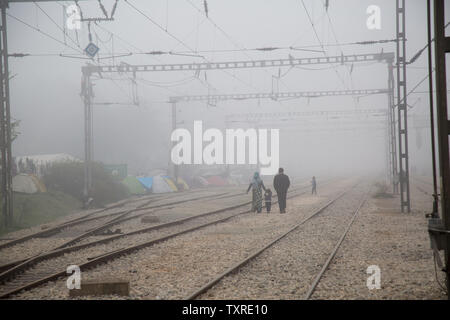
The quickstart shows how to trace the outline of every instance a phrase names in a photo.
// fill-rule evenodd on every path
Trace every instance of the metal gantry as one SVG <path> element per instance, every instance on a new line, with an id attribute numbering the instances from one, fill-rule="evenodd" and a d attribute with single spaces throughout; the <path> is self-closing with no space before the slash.
<path id="1" fill-rule="evenodd" d="M 0 83 L 1 81 L 0 90 L 0 125 L 1 173 L 2 212 L 6 226 L 9 226 L 12 222 L 13 215 L 12 206 L 12 165 L 11 142 L 11 121 L 10 106 L 9 83 L 8 53 L 7 44 L 7 35 L 6 12 L 8 5 L 8 1 L 0 1 L 1 18 L 0 27 Z"/>
<path id="2" fill-rule="evenodd" d="M 290 98 L 313 98 L 331 96 L 346 96 L 350 95 L 354 96 L 361 95 L 371 95 L 388 93 L 388 89 L 364 89 L 360 90 L 339 90 L 317 91 L 284 92 L 270 93 L 249 93 L 223 94 L 201 95 L 172 96 L 169 100 L 171 103 L 176 102 L 204 101 L 213 102 L 229 100 L 267 99 L 272 99 L 274 100 Z"/>
<path id="3" fill-rule="evenodd" d="M 393 194 L 398 194 L 398 178 L 399 180 L 397 161 L 397 151 L 396 128 L 396 122 L 394 96 L 394 90 L 395 86 L 393 66 L 393 59 L 388 61 L 388 137 L 389 141 L 388 145 L 389 157 L 388 162 L 389 160 L 389 178 L 391 182 Z"/>
<path id="4" fill-rule="evenodd" d="M 328 110 L 308 111 L 296 112 L 298 111 L 290 112 L 274 112 L 254 113 L 232 114 L 226 116 L 226 121 L 231 121 L 237 118 L 241 119 L 245 118 L 245 121 L 259 120 L 263 120 L 267 119 L 270 120 L 275 117 L 280 118 L 289 118 L 313 116 L 336 116 L 359 115 L 379 115 L 386 116 L 387 111 L 383 109 L 359 109 L 355 110 Z"/>
<path id="5" fill-rule="evenodd" d="M 395 55 L 393 52 L 346 55 L 324 57 L 304 58 L 296 58 L 291 56 L 286 59 L 278 59 L 216 62 L 192 63 L 170 64 L 136 65 L 125 64 L 117 65 L 96 65 L 88 64 L 82 67 L 82 71 L 84 82 L 89 84 L 89 90 L 85 85 L 82 91 L 83 96 L 89 93 L 92 98 L 92 87 L 89 79 L 92 74 L 115 73 L 125 73 L 129 72 L 135 74 L 138 72 L 161 72 L 184 71 L 194 71 L 224 69 L 259 68 L 278 67 L 287 67 L 301 65 L 338 63 L 340 64 L 373 61 L 384 63 L 394 60 Z M 84 98 L 85 110 L 85 128 L 89 128 L 90 133 L 85 129 L 85 144 L 91 147 L 85 147 L 85 166 L 87 167 L 85 171 L 85 186 L 88 186 L 88 182 L 91 180 L 89 167 L 93 161 L 92 154 L 93 150 L 92 135 L 92 119 L 89 121 L 89 114 L 92 118 L 92 100 Z M 171 117 L 172 129 L 176 129 L 176 104 L 177 100 L 171 100 L 172 108 Z M 206 99 L 212 100 L 207 96 L 196 96 L 196 99 Z M 260 93 L 270 98 L 274 98 L 274 94 Z M 327 94 L 325 90 L 321 95 L 317 94 L 314 96 L 325 96 L 333 94 Z M 281 93 L 280 97 L 285 94 L 291 95 L 294 93 Z M 173 168 L 174 176 L 177 172 L 177 168 Z M 87 198 L 89 195 L 89 190 L 85 189 Z M 357 93 L 357 89 L 354 94 L 358 95 L 362 92 Z M 237 95 L 228 95 L 230 98 Z M 313 95 L 310 91 L 308 94 Z M 342 92 L 338 95 L 343 95 Z"/>
<path id="6" fill-rule="evenodd" d="M 405 0 L 396 0 L 396 27 L 397 39 L 396 46 L 397 58 L 396 62 L 397 78 L 397 105 L 398 137 L 399 181 L 401 205 L 401 212 L 405 211 L 410 212 L 411 208 L 410 203 L 409 165 L 408 148 L 407 103 L 407 96 L 406 67 L 407 63 L 406 58 L 406 32 L 405 9 Z"/>
<path id="7" fill-rule="evenodd" d="M 82 80 L 82 84 L 81 95 L 83 99 L 84 105 L 84 130 L 85 146 L 84 154 L 85 152 L 84 167 L 84 184 L 83 193 L 85 204 L 87 204 L 92 190 L 92 171 L 93 149 L 93 117 L 92 100 L 94 96 L 92 82 L 91 78 L 89 74 L 83 72 Z"/>
<path id="8" fill-rule="evenodd" d="M 442 225 L 442 229 L 439 233 L 443 243 L 442 246 L 445 252 L 445 265 L 444 270 L 446 274 L 446 280 L 447 294 L 450 290 L 450 195 L 450 170 L 449 147 L 450 122 L 448 116 L 447 86 L 446 65 L 446 53 L 450 53 L 450 37 L 445 35 L 445 0 L 434 0 L 434 22 L 435 44 L 436 96 L 437 131 L 439 158 L 438 156 L 440 179 L 440 198 Z"/>
<path id="9" fill-rule="evenodd" d="M 124 72 L 154 72 L 177 71 L 195 71 L 229 69 L 256 68 L 279 67 L 286 67 L 302 65 L 323 64 L 331 64 L 335 63 L 340 64 L 373 61 L 384 62 L 395 57 L 393 52 L 384 53 L 380 53 L 345 55 L 323 57 L 303 58 L 297 58 L 293 57 L 282 59 L 252 60 L 213 62 L 191 63 L 167 64 L 145 65 L 133 65 L 125 64 L 121 65 L 99 66 L 90 66 L 91 73 Z"/>

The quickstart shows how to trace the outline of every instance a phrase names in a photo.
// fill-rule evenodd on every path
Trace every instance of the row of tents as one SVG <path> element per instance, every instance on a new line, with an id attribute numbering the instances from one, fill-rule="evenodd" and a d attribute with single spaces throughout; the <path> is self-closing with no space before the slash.
<path id="1" fill-rule="evenodd" d="M 179 177 L 176 182 L 170 177 L 166 175 L 157 175 L 153 176 L 146 176 L 142 177 L 128 176 L 121 181 L 127 188 L 131 195 L 141 195 L 151 193 L 167 193 L 188 190 L 192 187 L 204 187 L 219 186 L 238 185 L 244 183 L 239 177 L 233 177 L 225 178 L 221 176 L 206 176 L 208 177 L 199 176 L 189 179 L 189 184 L 183 179 Z M 31 194 L 39 192 L 47 192 L 46 188 L 43 182 L 34 174 L 19 174 L 13 177 L 12 184 L 14 192 L 26 193 Z"/>
<path id="2" fill-rule="evenodd" d="M 178 182 L 179 188 L 176 183 L 168 176 L 157 175 L 155 176 L 145 177 L 127 176 L 122 182 L 128 189 L 131 194 L 138 195 L 150 193 L 159 193 L 176 192 L 180 188 L 189 189 L 189 187 L 185 181 L 180 178 L 179 177 Z"/>
<path id="3" fill-rule="evenodd" d="M 237 185 L 242 183 L 239 179 L 234 177 L 226 178 L 219 176 L 212 176 L 206 177 L 198 176 L 189 180 L 189 184 L 183 179 L 179 177 L 177 181 L 166 175 L 156 175 L 154 176 L 141 177 L 131 176 L 127 176 L 122 182 L 128 189 L 131 194 L 138 195 L 150 193 L 164 193 L 188 190 L 192 187 L 226 186 L 229 185 Z"/>

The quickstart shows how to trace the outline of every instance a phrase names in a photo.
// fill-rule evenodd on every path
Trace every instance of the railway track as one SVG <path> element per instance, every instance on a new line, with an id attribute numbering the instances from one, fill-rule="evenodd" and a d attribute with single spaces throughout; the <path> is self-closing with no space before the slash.
<path id="1" fill-rule="evenodd" d="M 131 219 L 129 218 L 124 218 L 132 213 L 142 211 L 166 207 L 176 205 L 193 201 L 211 199 L 223 197 L 233 197 L 239 195 L 239 193 L 229 194 L 225 192 L 218 194 L 208 195 L 182 200 L 173 201 L 155 205 L 148 205 L 156 199 L 153 197 L 148 201 L 141 205 L 140 205 L 133 209 L 124 210 L 97 217 L 92 217 L 93 215 L 104 212 L 104 211 L 123 206 L 128 203 L 145 200 L 147 198 L 141 199 L 137 199 L 128 202 L 124 202 L 105 208 L 93 211 L 81 218 L 77 218 L 50 228 L 37 232 L 0 244 L 0 250 L 15 245 L 20 244 L 32 239 L 37 238 L 48 237 L 58 233 L 65 229 L 83 224 L 90 223 L 97 220 L 118 216 L 109 221 L 105 224 L 104 228 L 100 227 L 96 232 L 97 232 L 116 224 Z M 86 230 L 86 235 L 80 234 L 80 240 L 93 233 Z M 87 229 L 93 229 L 90 225 Z M 134 218 L 140 217 L 142 215 L 139 215 Z"/>
<path id="2" fill-rule="evenodd" d="M 222 294 L 224 287 L 219 285 L 224 278 L 236 275 L 236 279 L 232 281 L 228 278 L 227 284 L 231 290 L 230 292 L 239 291 L 238 285 L 241 274 L 241 269 L 267 251 L 276 244 L 284 241 L 281 241 L 291 234 L 301 226 L 326 211 L 325 210 L 351 190 L 347 190 L 329 201 L 325 204 L 285 232 L 269 241 L 262 247 L 254 251 L 246 257 L 229 268 L 225 271 L 214 277 L 207 283 L 196 289 L 184 297 L 184 299 L 191 300 L 198 298 L 214 299 L 214 292 L 207 296 L 210 290 L 222 293 L 218 299 L 228 299 L 228 296 Z M 328 268 L 340 247 L 359 212 L 362 207 L 366 202 L 368 193 L 366 193 L 358 204 L 347 224 L 345 229 L 330 254 L 312 283 L 304 299 L 309 299 L 317 286 L 321 278 Z M 252 274 L 253 267 L 249 266 L 247 271 L 242 275 L 248 282 L 254 284 L 254 278 L 247 278 L 247 274 Z M 261 286 L 266 288 L 266 284 L 272 280 L 270 275 L 260 274 L 264 281 Z M 262 270 L 270 270 L 270 266 L 267 263 L 267 257 L 259 261 L 265 263 L 261 266 Z M 295 281 L 297 282 L 304 276 L 302 275 L 296 275 L 300 278 Z M 253 299 L 256 297 L 243 297 Z M 304 258 L 299 257 L 302 261 Z M 273 258 L 277 261 L 277 258 Z M 299 297 L 294 298 L 298 299 Z"/>
<path id="3" fill-rule="evenodd" d="M 311 298 L 319 283 L 326 271 L 328 270 L 331 263 L 342 244 L 352 225 L 361 209 L 368 199 L 366 194 L 361 201 L 357 208 L 354 212 L 352 217 L 347 225 L 345 230 L 339 239 L 335 246 L 333 250 L 328 257 L 322 268 L 315 278 L 313 282 L 305 295 L 304 299 L 307 300 Z"/>
<path id="4" fill-rule="evenodd" d="M 45 265 L 46 261 L 59 257 L 66 254 L 91 247 L 100 245 L 141 233 L 146 233 L 182 224 L 195 219 L 203 218 L 242 207 L 252 203 L 248 201 L 247 202 L 218 210 L 161 224 L 138 230 L 125 234 L 118 235 L 92 242 L 74 246 L 68 246 L 39 255 L 26 260 L 16 262 L 4 268 L 4 272 L 0 274 L 0 280 L 3 284 L 0 288 L 0 298 L 5 298 L 13 294 L 39 285 L 65 275 L 65 270 L 61 271 L 60 264 L 55 264 L 53 268 Z M 229 214 L 224 217 L 201 224 L 186 228 L 180 231 L 162 235 L 154 239 L 137 244 L 129 245 L 112 252 L 104 252 L 89 259 L 89 261 L 79 265 L 82 270 L 89 268 L 132 252 L 178 236 L 190 232 L 215 224 L 221 223 L 239 215 L 250 212 L 250 210 L 247 210 Z M 27 273 L 26 271 L 36 267 L 37 264 L 44 265 L 43 270 L 33 270 Z M 301 189 L 309 188 L 302 186 L 291 191 L 291 194 Z M 297 196 L 306 193 L 301 191 Z"/>
<path id="5" fill-rule="evenodd" d="M 413 181 L 416 188 L 423 193 L 429 196 L 433 197 L 433 183 L 428 181 L 423 180 L 419 178 L 413 177 Z M 440 189 L 438 184 L 437 189 L 438 187 L 438 194 Z M 421 187 L 420 185 L 421 183 Z M 426 184 L 426 188 L 425 186 Z"/>
<path id="6" fill-rule="evenodd" d="M 72 246 L 83 240 L 86 242 L 90 236 L 99 235 L 104 230 L 128 221 L 134 220 L 147 214 L 149 209 L 171 209 L 173 205 L 182 204 L 199 200 L 201 201 L 210 200 L 220 200 L 232 198 L 240 196 L 247 198 L 249 197 L 241 191 L 237 192 L 228 192 L 174 201 L 167 203 L 160 204 L 127 210 L 122 211 L 100 218 L 105 219 L 109 217 L 118 215 L 118 216 L 99 225 L 93 226 L 89 224 L 87 230 L 78 234 L 70 239 L 56 246 L 52 245 L 46 250 L 38 252 L 25 258 L 17 258 L 13 261 L 10 261 L 0 266 L 0 274 L 13 267 L 45 252 L 55 251 Z M 131 230 L 122 232 L 120 228 L 120 235 L 116 237 L 109 237 L 113 233 L 103 235 L 108 237 L 105 241 L 114 240 L 124 236 L 146 232 L 154 229 L 152 228 L 131 228 Z M 205 215 L 213 214 L 250 204 L 247 200 L 240 204 L 242 205 L 227 207 L 222 210 L 213 210 Z M 196 216 L 185 219 L 181 219 L 178 221 L 173 221 L 175 224 L 191 220 Z M 87 246 L 102 243 L 103 238 L 92 242 Z M 173 225 L 172 220 L 167 223 L 156 227 L 158 228 Z M 90 218 L 81 223 L 89 223 L 98 218 Z M 61 229 L 57 229 L 60 234 L 63 230 L 67 230 L 65 224 Z M 142 213 L 136 213 L 140 211 L 145 211 Z M 134 213 L 138 214 L 129 216 Z M 202 217 L 203 215 L 197 216 Z"/>
<path id="7" fill-rule="evenodd" d="M 431 186 L 433 185 L 433 182 L 432 181 L 428 181 L 424 179 L 428 178 L 430 177 L 422 177 L 418 178 L 417 176 L 413 176 L 412 179 L 421 183 L 424 184 Z"/>
<path id="8" fill-rule="evenodd" d="M 229 194 L 223 193 L 198 197 L 185 200 L 174 201 L 169 203 L 160 204 L 151 206 L 146 206 L 129 210 L 126 210 L 99 218 L 106 219 L 112 216 L 118 216 L 105 222 L 96 226 L 89 225 L 85 232 L 81 232 L 76 236 L 69 240 L 57 246 L 52 246 L 47 252 L 55 251 L 63 253 L 68 251 L 62 251 L 60 250 L 74 245 L 81 240 L 89 238 L 89 236 L 95 235 L 102 231 L 111 227 L 130 220 L 139 218 L 148 213 L 148 210 L 159 208 L 171 208 L 170 205 L 183 204 L 197 200 L 216 199 L 220 199 L 224 197 L 235 197 L 242 194 L 242 192 Z M 39 252 L 38 254 L 30 256 L 25 259 L 20 259 L 0 265 L 0 274 L 5 272 L 5 271 L 39 255 L 45 254 L 45 252 Z M 132 232 L 121 234 L 116 237 L 112 237 L 111 241 L 121 237 L 142 232 L 147 232 L 149 228 L 144 228 L 142 231 Z M 71 224 L 70 226 L 62 225 L 61 228 L 58 228 L 57 232 L 62 232 L 68 228 L 75 226 Z M 99 220 L 97 216 L 96 218 L 90 218 L 78 223 L 90 223 L 95 220 Z M 89 244 L 90 245 L 94 245 L 103 242 L 101 241 L 97 241 Z M 139 212 L 140 211 L 144 211 L 145 212 L 131 216 L 128 215 Z M 161 228 L 165 226 L 171 225 L 171 223 L 161 224 Z M 106 239 L 106 243 L 110 238 Z"/>
<path id="9" fill-rule="evenodd" d="M 69 251 L 60 250 L 74 245 L 82 240 L 87 240 L 91 236 L 96 235 L 103 230 L 108 229 L 115 225 L 138 218 L 147 214 L 149 209 L 160 208 L 160 209 L 171 208 L 170 205 L 183 204 L 196 200 L 202 200 L 200 201 L 223 199 L 240 196 L 249 197 L 241 192 L 236 192 L 232 193 L 223 193 L 198 197 L 185 200 L 180 200 L 167 203 L 150 206 L 119 212 L 119 216 L 114 218 L 94 227 L 90 224 L 87 231 L 81 232 L 76 236 L 56 246 L 52 246 L 48 249 L 29 256 L 25 258 L 14 260 L 0 266 L 0 280 L 2 273 L 28 260 L 43 254 L 53 251 L 64 253 Z M 240 204 L 223 208 L 224 209 L 210 211 L 204 215 L 199 215 L 176 220 L 161 224 L 154 227 L 146 228 L 137 228 L 137 230 L 132 230 L 128 232 L 122 232 L 119 235 L 102 239 L 88 243 L 87 246 L 90 246 L 107 242 L 131 235 L 155 230 L 185 222 L 195 218 L 214 214 L 248 205 L 250 202 L 247 200 Z M 92 222 L 95 218 L 90 218 L 82 223 Z M 140 211 L 144 211 L 144 213 L 129 216 L 129 215 Z M 65 224 L 58 232 L 62 232 L 66 228 Z M 84 246 L 78 246 L 74 248 L 81 248 L 86 247 L 86 243 Z M 110 217 L 109 215 L 101 218 L 104 219 Z M 118 214 L 114 214 L 111 216 L 115 216 Z"/>
<path id="10" fill-rule="evenodd" d="M 300 227 L 326 210 L 330 206 L 349 192 L 351 188 L 341 193 L 337 196 L 318 209 L 314 210 L 309 216 L 303 219 L 285 232 L 271 240 L 262 247 L 254 251 L 248 256 L 235 264 L 222 273 L 218 275 L 208 282 L 185 297 L 186 300 L 193 300 L 207 293 L 211 289 L 222 281 L 222 279 L 235 273 L 250 262 L 254 260 L 270 248 L 281 241 Z M 327 269 L 340 246 L 356 216 L 367 198 L 364 198 L 360 203 L 348 225 L 344 233 L 335 247 L 311 286 L 305 299 L 309 299 L 309 298 L 319 282 L 320 279 Z"/>
<path id="11" fill-rule="evenodd" d="M 49 248 L 29 255 L 27 258 L 19 258 L 0 265 L 0 274 L 11 268 L 32 258 L 50 251 L 56 251 L 74 245 L 78 242 L 83 240 L 87 241 L 90 236 L 98 235 L 102 231 L 111 227 L 143 216 L 148 214 L 148 210 L 157 209 L 163 210 L 172 208 L 171 206 L 178 204 L 185 204 L 189 202 L 211 200 L 235 197 L 243 194 L 241 192 L 221 192 L 221 193 L 210 195 L 205 195 L 197 197 L 148 206 L 146 206 L 147 202 L 139 207 L 129 210 L 125 210 L 99 217 L 91 217 L 81 221 L 77 219 L 76 223 L 62 224 L 55 228 L 51 234 L 47 234 L 47 237 L 57 234 L 63 234 L 62 239 L 65 234 L 74 232 L 67 231 L 86 224 L 85 229 L 77 230 L 78 234 L 65 242 L 54 245 L 52 241 L 48 244 Z M 19 244 L 31 239 L 30 235 L 19 240 L 16 239 L 14 244 Z M 102 219 L 106 221 L 99 224 L 92 223 Z M 13 245 L 5 245 L 2 249 L 8 248 Z M 157 212 L 152 210 L 152 213 Z M 21 249 L 18 249 L 20 254 Z"/>

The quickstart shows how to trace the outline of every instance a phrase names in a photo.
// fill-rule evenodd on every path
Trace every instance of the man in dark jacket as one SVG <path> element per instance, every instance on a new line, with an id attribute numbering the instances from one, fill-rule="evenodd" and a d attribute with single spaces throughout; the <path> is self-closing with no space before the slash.
<path id="1" fill-rule="evenodd" d="M 279 168 L 279 172 L 274 178 L 274 183 L 273 181 L 274 189 L 276 190 L 278 198 L 278 202 L 280 210 L 280 213 L 285 213 L 286 205 L 286 199 L 287 191 L 290 185 L 290 181 L 288 176 L 284 174 L 284 172 L 283 168 Z"/>

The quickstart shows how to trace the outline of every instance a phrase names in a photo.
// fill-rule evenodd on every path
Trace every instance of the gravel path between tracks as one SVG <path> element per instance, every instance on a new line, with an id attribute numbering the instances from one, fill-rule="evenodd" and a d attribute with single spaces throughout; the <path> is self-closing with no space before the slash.
<path id="1" fill-rule="evenodd" d="M 305 223 L 235 272 L 222 279 L 217 285 L 197 298 L 202 299 L 279 299 L 288 300 L 303 299 L 311 283 L 322 267 L 328 256 L 344 231 L 354 212 L 365 195 L 369 186 L 360 184 L 328 207 L 321 213 Z"/>
<path id="2" fill-rule="evenodd" d="M 84 271 L 82 275 L 83 279 L 97 279 L 106 278 L 129 279 L 131 284 L 131 299 L 177 299 L 182 298 L 190 292 L 246 256 L 272 238 L 286 230 L 294 223 L 310 213 L 312 209 L 324 204 L 330 197 L 347 188 L 351 185 L 352 181 L 347 180 L 322 188 L 320 196 L 301 196 L 288 201 L 288 214 L 280 215 L 277 208 L 270 214 L 247 214 L 218 225 L 212 226 L 168 240 L 164 242 L 117 259 L 88 271 Z M 65 277 L 58 280 L 12 297 L 14 299 L 68 299 L 68 290 L 65 285 Z M 116 296 L 101 296 L 94 299 L 124 299 Z M 84 255 L 84 259 L 91 254 L 90 250 L 84 250 L 76 254 Z M 105 246 L 110 251 L 117 247 L 112 243 Z M 62 256 L 60 265 L 68 264 Z M 134 239 L 135 244 L 142 241 L 138 239 Z M 129 244 L 130 238 L 125 240 Z M 199 209 L 203 207 L 199 203 Z"/>
<path id="3" fill-rule="evenodd" d="M 325 274 L 312 298 L 317 299 L 447 299 L 436 281 L 433 259 L 427 228 L 425 214 L 430 212 L 432 206 L 431 197 L 418 190 L 412 182 L 411 187 L 412 213 L 401 213 L 399 209 L 399 198 L 387 199 L 380 199 L 370 198 L 368 204 L 356 220 L 330 268 Z M 366 283 L 369 276 L 366 271 L 369 265 L 378 265 L 381 272 L 381 288 L 369 290 Z M 438 278 L 441 284 L 445 284 L 443 273 L 438 270 Z"/>
<path id="4" fill-rule="evenodd" d="M 370 197 L 361 210 L 328 269 L 323 276 L 311 298 L 320 300 L 329 299 L 447 299 L 436 281 L 432 253 L 430 248 L 425 215 L 431 208 L 431 201 L 429 196 L 420 191 L 412 184 L 412 211 L 409 215 L 400 213 L 398 196 L 392 199 L 378 199 Z M 326 223 L 333 221 L 329 218 L 317 229 L 310 223 L 307 230 L 299 229 L 233 275 L 224 279 L 216 286 L 201 297 L 207 299 L 302 299 L 337 242 L 343 228 L 329 229 L 324 230 Z M 368 273 L 367 268 L 372 265 L 379 266 L 381 273 L 381 288 L 369 290 L 367 286 Z M 438 271 L 439 281 L 444 284 L 444 274 Z M 328 214 L 314 220 L 316 226 L 320 219 L 325 219 Z M 305 247 L 308 251 L 305 257 Z"/>

